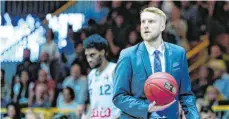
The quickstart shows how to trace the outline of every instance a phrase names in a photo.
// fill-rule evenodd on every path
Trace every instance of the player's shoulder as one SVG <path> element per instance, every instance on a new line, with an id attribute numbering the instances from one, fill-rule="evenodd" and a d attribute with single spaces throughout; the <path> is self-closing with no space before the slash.
<path id="1" fill-rule="evenodd" d="M 88 74 L 88 78 L 92 77 L 95 73 L 96 71 L 96 69 L 91 69 L 91 70 Z"/>
<path id="2" fill-rule="evenodd" d="M 109 67 L 114 68 L 112 67 L 116 67 L 116 63 L 112 62 L 109 62 Z"/>
<path id="3" fill-rule="evenodd" d="M 185 51 L 186 50 L 182 47 L 178 45 L 166 42 L 164 42 L 166 46 L 167 47 L 171 50 L 176 51 L 176 53 L 184 53 Z"/>
<path id="4" fill-rule="evenodd" d="M 123 49 L 120 54 L 121 57 L 128 57 L 136 54 L 137 51 L 139 46 L 142 42 L 139 43 L 133 46 Z"/>

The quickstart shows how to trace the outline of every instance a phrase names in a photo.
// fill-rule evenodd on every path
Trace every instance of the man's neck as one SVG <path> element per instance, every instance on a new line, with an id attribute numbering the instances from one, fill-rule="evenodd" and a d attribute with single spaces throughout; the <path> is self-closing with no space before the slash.
<path id="1" fill-rule="evenodd" d="M 105 59 L 103 59 L 103 61 L 99 68 L 98 69 L 99 72 L 101 72 L 105 69 L 108 64 L 108 61 Z"/>
<path id="2" fill-rule="evenodd" d="M 161 34 L 156 40 L 150 41 L 145 41 L 145 43 L 150 47 L 154 47 L 152 48 L 158 49 L 158 47 L 162 44 L 163 38 L 162 40 Z"/>

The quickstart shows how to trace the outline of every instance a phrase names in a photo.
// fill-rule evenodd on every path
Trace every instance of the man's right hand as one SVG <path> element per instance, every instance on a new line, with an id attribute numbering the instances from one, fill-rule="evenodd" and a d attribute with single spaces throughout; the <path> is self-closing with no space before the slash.
<path id="1" fill-rule="evenodd" d="M 176 100 L 173 100 L 173 101 L 165 105 L 161 106 L 156 106 L 156 102 L 155 101 L 151 103 L 150 104 L 148 108 L 148 112 L 154 112 L 161 111 L 167 108 L 173 104 Z"/>

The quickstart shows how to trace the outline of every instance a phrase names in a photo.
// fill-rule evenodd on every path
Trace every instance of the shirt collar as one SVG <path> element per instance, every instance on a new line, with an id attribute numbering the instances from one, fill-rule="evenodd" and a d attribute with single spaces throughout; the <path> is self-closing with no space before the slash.
<path id="1" fill-rule="evenodd" d="M 162 42 L 158 48 L 156 50 L 155 48 L 150 46 L 146 43 L 145 44 L 147 50 L 149 54 L 149 55 L 153 55 L 155 50 L 161 51 L 160 52 L 160 54 L 164 54 L 164 50 L 165 48 L 163 40 Z M 144 42 L 145 42 L 145 41 L 144 40 Z"/>

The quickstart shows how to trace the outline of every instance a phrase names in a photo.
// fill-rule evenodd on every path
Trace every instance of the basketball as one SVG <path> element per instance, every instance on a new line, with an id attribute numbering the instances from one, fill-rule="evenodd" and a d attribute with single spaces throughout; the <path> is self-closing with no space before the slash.
<path id="1" fill-rule="evenodd" d="M 174 77 L 167 73 L 163 72 L 158 72 L 148 77 L 148 78 L 145 83 L 144 87 L 144 91 L 147 98 L 150 102 L 156 101 L 156 105 L 163 105 L 167 104 L 171 102 L 175 99 L 176 96 L 178 91 L 178 87 L 175 79 L 174 78 Z"/>

